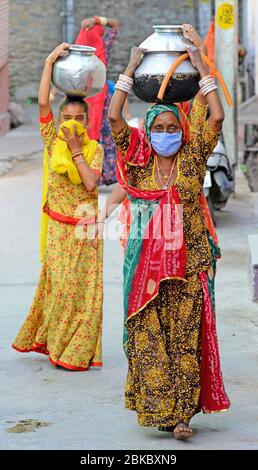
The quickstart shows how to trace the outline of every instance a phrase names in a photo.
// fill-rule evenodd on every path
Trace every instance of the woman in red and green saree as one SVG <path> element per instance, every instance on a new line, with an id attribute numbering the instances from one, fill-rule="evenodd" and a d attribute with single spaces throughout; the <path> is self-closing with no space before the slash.
<path id="1" fill-rule="evenodd" d="M 201 410 L 207 413 L 225 410 L 231 405 L 224 389 L 221 371 L 215 320 L 213 284 L 209 281 L 209 273 L 212 267 L 212 255 L 199 202 L 206 170 L 206 162 L 218 140 L 224 117 L 223 109 L 213 81 L 197 49 L 193 48 L 189 52 L 192 63 L 200 72 L 202 88 L 208 103 L 210 116 L 191 140 L 188 120 L 181 107 L 174 105 L 153 105 L 147 113 L 144 128 L 140 131 L 129 127 L 122 117 L 122 109 L 133 74 L 140 61 L 142 50 L 136 50 L 124 73 L 120 78 L 110 106 L 109 113 L 113 134 L 117 147 L 117 177 L 120 184 L 127 192 L 131 201 L 132 217 L 130 232 L 126 248 L 124 267 L 124 305 L 125 321 L 124 346 L 128 356 L 128 372 L 126 386 L 126 408 L 137 411 L 139 424 L 173 430 L 176 438 L 189 438 L 193 432 L 188 425 L 192 417 Z"/>

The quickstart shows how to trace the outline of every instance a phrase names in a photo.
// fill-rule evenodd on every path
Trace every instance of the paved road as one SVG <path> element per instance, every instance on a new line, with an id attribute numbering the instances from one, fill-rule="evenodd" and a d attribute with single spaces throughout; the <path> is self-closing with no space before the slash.
<path id="1" fill-rule="evenodd" d="M 192 449 L 258 449 L 257 422 L 258 381 L 257 376 L 258 354 L 258 307 L 250 301 L 247 262 L 247 234 L 255 232 L 254 202 L 258 199 L 250 196 L 241 176 L 237 184 L 238 194 L 218 217 L 218 229 L 224 257 L 219 267 L 217 282 L 217 317 L 223 368 L 227 391 L 232 401 L 230 412 L 207 416 L 200 414 L 193 419 L 194 438 L 188 443 L 177 442 L 167 433 L 161 433 L 157 430 L 138 427 L 135 414 L 124 409 L 123 390 L 126 371 L 126 361 L 121 347 L 122 325 L 122 252 L 118 240 L 108 240 L 105 245 L 104 275 L 105 281 L 104 320 L 104 366 L 102 370 L 93 370 L 89 372 L 73 372 L 54 368 L 46 357 L 32 353 L 22 355 L 12 350 L 10 346 L 31 304 L 40 269 L 38 249 L 41 174 L 40 161 L 36 159 L 16 164 L 13 170 L 0 179 L 0 276 L 1 360 L 0 364 L 1 404 L 0 449 L 7 449 Z M 11 433 L 6 430 L 21 421 L 29 419 L 47 423 L 42 427 L 29 426 L 29 431 L 35 427 L 35 432 Z M 101 205 L 104 201 L 105 193 L 101 193 Z"/>

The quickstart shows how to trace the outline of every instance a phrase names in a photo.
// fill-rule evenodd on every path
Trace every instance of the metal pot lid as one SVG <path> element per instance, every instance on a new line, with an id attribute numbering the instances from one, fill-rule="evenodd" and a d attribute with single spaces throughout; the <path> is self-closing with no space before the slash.
<path id="1" fill-rule="evenodd" d="M 85 46 L 74 44 L 69 46 L 69 50 L 74 52 L 90 54 L 94 54 L 96 52 L 96 48 L 89 46 Z"/>
<path id="2" fill-rule="evenodd" d="M 155 32 L 178 32 L 182 33 L 182 25 L 153 25 L 153 30 L 154 28 Z"/>
<path id="3" fill-rule="evenodd" d="M 148 52 L 156 52 L 169 51 L 184 52 L 189 45 L 192 45 L 191 41 L 188 40 L 183 36 L 182 27 L 181 25 L 154 25 L 153 27 L 155 31 L 154 33 L 141 43 L 139 47 L 147 49 Z"/>

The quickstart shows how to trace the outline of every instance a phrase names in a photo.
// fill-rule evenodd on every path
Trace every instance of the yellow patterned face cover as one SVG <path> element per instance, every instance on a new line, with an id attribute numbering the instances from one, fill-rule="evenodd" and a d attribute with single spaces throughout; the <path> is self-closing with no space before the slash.
<path id="1" fill-rule="evenodd" d="M 53 171 L 59 174 L 66 174 L 72 183 L 77 185 L 82 183 L 80 175 L 72 158 L 72 154 L 66 142 L 65 142 L 58 137 L 64 137 L 62 130 L 63 127 L 68 128 L 72 134 L 75 126 L 79 135 L 83 134 L 82 152 L 87 164 L 90 165 L 95 153 L 98 143 L 94 140 L 90 140 L 88 136 L 87 131 L 84 126 L 75 120 L 68 120 L 61 124 L 58 132 L 55 146 L 50 161 L 50 166 Z M 48 221 L 48 215 L 42 211 L 40 235 L 40 249 L 41 261 L 43 261 L 45 257 L 46 240 Z M 48 154 L 46 149 L 44 150 L 43 169 L 43 180 L 42 203 L 42 208 L 44 208 L 47 200 L 48 186 Z"/>
<path id="2" fill-rule="evenodd" d="M 87 164 L 89 165 L 92 160 L 97 147 L 97 141 L 89 139 L 87 132 L 83 125 L 75 120 L 68 120 L 61 124 L 57 136 L 57 140 L 53 152 L 51 159 L 51 169 L 55 172 L 59 174 L 64 174 L 66 173 L 72 183 L 77 185 L 81 183 L 81 179 L 80 175 L 72 158 L 72 153 L 68 147 L 67 143 L 61 139 L 65 137 L 62 130 L 65 126 L 71 133 L 74 133 L 74 128 L 76 127 L 77 132 L 80 137 L 83 133 L 82 152 L 84 157 Z"/>

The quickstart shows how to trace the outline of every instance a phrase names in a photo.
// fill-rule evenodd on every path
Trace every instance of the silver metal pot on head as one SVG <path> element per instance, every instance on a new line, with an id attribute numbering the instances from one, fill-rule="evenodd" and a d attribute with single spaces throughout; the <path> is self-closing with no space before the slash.
<path id="1" fill-rule="evenodd" d="M 193 44 L 184 37 L 181 25 L 159 25 L 153 27 L 155 32 L 139 45 L 142 48 L 147 49 L 140 64 L 135 71 L 133 90 L 137 97 L 146 102 L 161 102 L 157 98 L 158 93 L 163 80 L 170 67 L 180 55 L 186 51 L 186 47 Z M 199 89 L 199 83 L 200 78 L 197 70 L 188 58 L 178 66 L 170 79 L 163 98 L 162 102 L 166 103 L 187 101 L 195 96 Z"/>
<path id="2" fill-rule="evenodd" d="M 68 50 L 68 54 L 58 59 L 53 66 L 52 81 L 53 85 L 61 92 L 66 95 L 85 97 L 93 96 L 102 90 L 106 81 L 106 68 L 104 64 L 95 54 L 96 49 L 93 47 L 77 45 L 71 45 Z"/>

